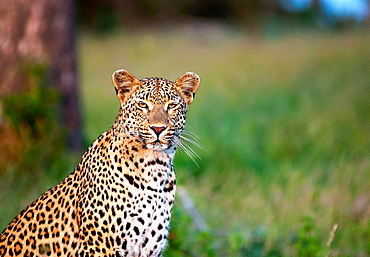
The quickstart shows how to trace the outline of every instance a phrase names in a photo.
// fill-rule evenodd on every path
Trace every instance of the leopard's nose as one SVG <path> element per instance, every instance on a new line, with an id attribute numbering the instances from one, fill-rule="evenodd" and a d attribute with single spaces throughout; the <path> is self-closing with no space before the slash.
<path id="1" fill-rule="evenodd" d="M 158 137 L 159 136 L 163 130 L 164 131 L 166 128 L 166 126 L 150 126 L 150 130 L 151 128 L 155 133 Z"/>

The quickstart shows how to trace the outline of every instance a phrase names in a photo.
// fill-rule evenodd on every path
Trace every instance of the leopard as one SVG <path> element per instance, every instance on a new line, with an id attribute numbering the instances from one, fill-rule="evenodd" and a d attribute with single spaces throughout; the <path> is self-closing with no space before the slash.
<path id="1" fill-rule="evenodd" d="M 173 161 L 177 149 L 181 143 L 181 134 L 184 129 L 187 113 L 200 83 L 200 78 L 196 73 L 187 72 L 173 82 L 163 78 L 153 77 L 138 80 L 126 70 L 122 69 L 113 72 L 112 81 L 121 106 L 113 125 L 90 145 L 73 171 L 61 182 L 47 191 L 17 215 L 4 230 L 0 237 L 0 256 L 108 256 L 113 257 L 160 256 L 167 245 L 172 207 L 173 207 L 176 188 L 176 180 Z"/>

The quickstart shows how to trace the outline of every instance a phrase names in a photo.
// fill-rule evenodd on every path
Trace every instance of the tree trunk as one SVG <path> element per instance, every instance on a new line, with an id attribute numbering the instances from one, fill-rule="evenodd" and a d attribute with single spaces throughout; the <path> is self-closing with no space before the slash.
<path id="1" fill-rule="evenodd" d="M 46 70 L 47 85 L 55 88 L 60 94 L 62 98 L 60 118 L 62 127 L 67 129 L 69 146 L 75 150 L 80 150 L 82 146 L 81 125 L 79 105 L 79 93 L 77 88 L 76 69 L 75 40 L 74 21 L 73 23 L 74 11 L 74 4 L 73 0 L 2 0 L 0 7 L 0 98 L 12 93 L 27 92 L 30 83 L 24 70 L 24 65 L 28 62 L 37 63 L 41 63 L 45 66 Z"/>

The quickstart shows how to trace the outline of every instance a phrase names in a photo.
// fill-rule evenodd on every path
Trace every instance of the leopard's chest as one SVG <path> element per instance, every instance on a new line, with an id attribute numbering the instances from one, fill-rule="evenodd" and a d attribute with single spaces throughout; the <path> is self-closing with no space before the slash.
<path id="1" fill-rule="evenodd" d="M 140 252 L 144 256 L 159 255 L 165 245 L 168 232 L 175 191 L 174 184 L 174 176 L 172 169 L 162 165 L 162 162 L 153 164 L 153 161 L 149 161 L 150 165 L 144 166 L 144 171 L 140 170 L 142 176 L 131 176 L 127 174 L 123 175 L 129 180 L 129 185 L 125 185 L 127 189 L 125 209 L 119 214 L 122 219 L 120 230 L 127 231 L 122 238 L 123 244 L 120 250 L 130 252 Z"/>
<path id="2" fill-rule="evenodd" d="M 171 163 L 155 158 L 140 160 L 128 165 L 124 162 L 119 166 L 115 166 L 111 171 L 106 174 L 102 173 L 94 176 L 95 182 L 90 183 L 93 190 L 99 193 L 85 199 L 88 203 L 84 205 L 89 206 L 94 210 L 89 212 L 94 214 L 97 225 L 97 230 L 104 232 L 101 240 L 110 242 L 110 246 L 116 253 L 119 252 L 121 256 L 126 256 L 126 254 L 135 252 L 142 254 L 136 256 L 159 256 L 166 243 L 168 232 L 172 206 L 173 206 L 175 190 L 175 175 Z M 91 225 L 83 224 L 83 230 L 87 231 Z"/>

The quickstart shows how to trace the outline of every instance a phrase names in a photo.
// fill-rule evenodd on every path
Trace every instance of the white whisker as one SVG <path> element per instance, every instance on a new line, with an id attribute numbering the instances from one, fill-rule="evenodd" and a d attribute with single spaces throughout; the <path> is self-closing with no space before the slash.
<path id="1" fill-rule="evenodd" d="M 203 149 L 203 148 L 198 141 L 188 138 L 183 135 L 180 135 L 180 138 L 183 139 L 188 142 L 192 144 L 201 149 Z"/>
<path id="2" fill-rule="evenodd" d="M 186 124 L 185 124 L 183 133 L 185 133 L 185 134 L 190 136 L 195 140 L 199 140 L 199 138 L 195 131 L 194 130 L 190 125 Z"/>
<path id="3" fill-rule="evenodd" d="M 198 148 L 203 149 L 203 148 L 199 142 L 199 138 L 194 131 L 189 125 L 186 125 L 184 130 L 181 135 L 178 136 L 176 141 L 174 143 L 187 154 L 192 161 L 199 167 L 198 163 L 196 162 L 196 158 L 201 159 L 199 155 L 191 148 L 190 144 L 195 146 Z"/>
<path id="4" fill-rule="evenodd" d="M 190 159 L 199 167 L 199 166 L 196 160 L 195 159 L 195 158 L 199 158 L 200 159 L 199 155 L 192 150 L 189 146 L 182 144 L 184 143 L 179 142 L 178 145 L 179 146 L 181 150 L 183 150 Z"/>

